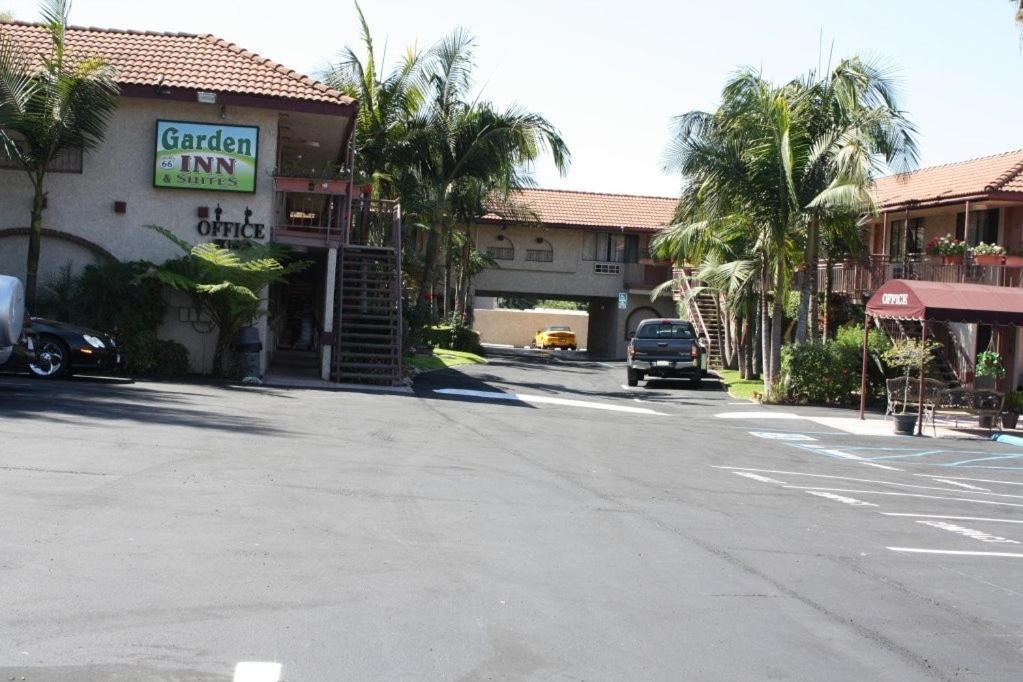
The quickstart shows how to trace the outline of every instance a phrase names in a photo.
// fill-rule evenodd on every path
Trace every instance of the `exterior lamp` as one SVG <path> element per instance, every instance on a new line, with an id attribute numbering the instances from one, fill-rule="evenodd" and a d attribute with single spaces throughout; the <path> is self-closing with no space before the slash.
<path id="1" fill-rule="evenodd" d="M 127 205 L 126 201 L 121 201 L 119 200 L 114 202 L 114 209 L 115 213 L 120 214 L 125 214 L 127 209 Z"/>

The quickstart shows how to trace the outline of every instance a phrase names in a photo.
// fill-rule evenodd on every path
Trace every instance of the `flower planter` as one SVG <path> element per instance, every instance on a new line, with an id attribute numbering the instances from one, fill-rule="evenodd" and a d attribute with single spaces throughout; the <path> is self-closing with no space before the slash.
<path id="1" fill-rule="evenodd" d="M 962 265 L 964 261 L 964 254 L 951 254 L 949 255 L 942 255 L 942 263 L 945 265 Z"/>
<path id="2" fill-rule="evenodd" d="M 1011 430 L 1016 429 L 1019 417 L 1020 416 L 1018 412 L 1004 412 L 1001 417 L 1003 428 Z"/>
<path id="3" fill-rule="evenodd" d="M 902 414 L 894 416 L 894 433 L 897 435 L 909 435 L 911 436 L 915 434 L 918 419 L 918 415 L 914 414 Z"/>
<path id="4" fill-rule="evenodd" d="M 1023 256 L 1004 256 L 1004 264 L 1008 267 L 1023 267 Z"/>
<path id="5" fill-rule="evenodd" d="M 996 254 L 988 254 L 984 255 L 973 255 L 974 264 L 988 266 L 995 266 L 1002 265 L 1005 260 L 1004 256 Z"/>

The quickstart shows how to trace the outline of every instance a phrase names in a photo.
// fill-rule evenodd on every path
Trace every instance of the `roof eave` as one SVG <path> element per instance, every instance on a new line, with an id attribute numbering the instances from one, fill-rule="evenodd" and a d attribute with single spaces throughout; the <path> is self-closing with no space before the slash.
<path id="1" fill-rule="evenodd" d="M 224 106 L 236 106 L 340 116 L 353 117 L 356 109 L 356 102 L 350 98 L 334 101 L 271 96 L 218 91 L 214 91 L 217 95 L 217 104 Z M 209 90 L 198 88 L 164 87 L 131 83 L 121 85 L 120 92 L 121 96 L 129 97 L 188 102 L 197 102 L 197 92 Z"/>

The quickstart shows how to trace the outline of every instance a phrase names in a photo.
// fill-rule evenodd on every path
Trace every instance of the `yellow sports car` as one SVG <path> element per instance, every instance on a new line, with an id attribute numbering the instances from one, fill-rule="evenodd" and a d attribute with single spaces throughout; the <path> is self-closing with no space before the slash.
<path id="1" fill-rule="evenodd" d="M 533 341 L 532 347 L 544 349 L 555 348 L 561 349 L 576 350 L 577 346 L 575 333 L 567 326 L 555 326 L 551 325 L 542 330 L 538 330 Z"/>

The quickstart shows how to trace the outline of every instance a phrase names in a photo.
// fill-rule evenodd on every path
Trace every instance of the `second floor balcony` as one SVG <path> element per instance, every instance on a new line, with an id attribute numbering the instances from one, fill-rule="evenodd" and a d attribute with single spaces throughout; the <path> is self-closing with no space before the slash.
<path id="1" fill-rule="evenodd" d="M 829 265 L 822 261 L 818 268 L 818 287 L 822 292 L 829 283 L 831 292 L 866 298 L 885 282 L 892 279 L 904 279 L 953 283 L 970 283 L 1012 287 L 1019 287 L 1023 282 L 1023 257 L 1011 256 L 978 261 L 967 254 L 964 258 L 943 259 L 939 257 L 916 255 L 894 261 L 886 255 L 873 255 L 869 259 L 837 261 Z"/>

